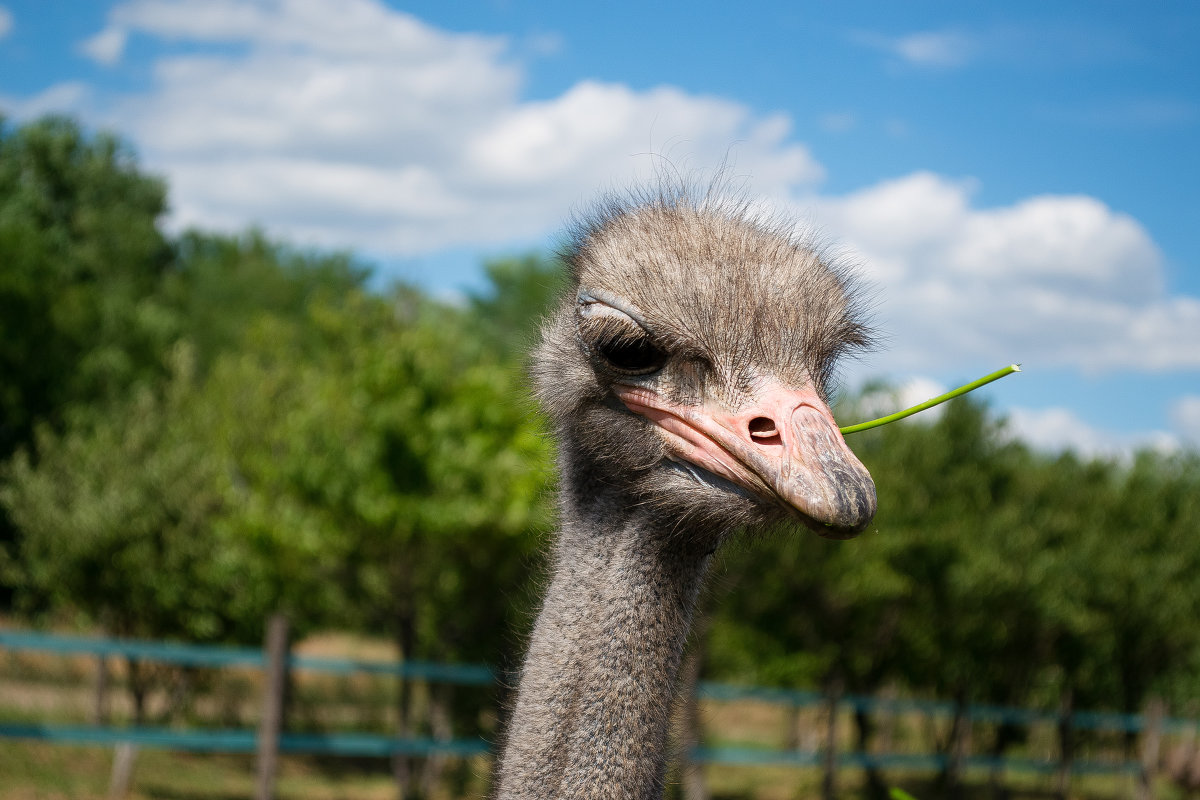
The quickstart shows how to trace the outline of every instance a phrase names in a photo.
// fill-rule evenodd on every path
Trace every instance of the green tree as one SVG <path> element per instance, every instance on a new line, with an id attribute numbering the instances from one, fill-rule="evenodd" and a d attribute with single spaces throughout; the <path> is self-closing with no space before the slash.
<path id="1" fill-rule="evenodd" d="M 525 256 L 496 259 L 484 263 L 489 285 L 487 290 L 470 296 L 470 306 L 475 323 L 486 338 L 492 341 L 511 360 L 523 359 L 537 340 L 538 327 L 565 291 L 569 282 L 567 267 L 557 258 L 531 254 Z"/>
<path id="2" fill-rule="evenodd" d="M 203 641 L 257 638 L 267 606 L 239 608 L 237 586 L 247 579 L 246 542 L 221 536 L 213 524 L 228 510 L 231 476 L 211 444 L 205 416 L 196 401 L 199 388 L 187 347 L 175 351 L 173 374 L 159 391 L 142 385 L 126 400 L 109 405 L 107 413 L 81 415 L 60 434 L 43 425 L 38 432 L 38 461 L 22 450 L 8 467 L 0 500 L 24 533 L 8 570 L 25 607 L 70 614 L 117 635 L 150 638 L 167 637 Z"/>
<path id="3" fill-rule="evenodd" d="M 0 461 L 30 440 L 37 421 L 58 425 L 70 403 L 99 401 L 119 394 L 148 372 L 162 374 L 161 349 L 169 318 L 153 298 L 170 253 L 156 223 L 166 209 L 164 183 L 139 172 L 130 152 L 116 139 L 104 134 L 89 136 L 70 120 L 51 117 L 15 130 L 0 121 Z"/>
<path id="4" fill-rule="evenodd" d="M 235 638 L 257 631 L 265 610 L 286 605 L 301 626 L 336 620 L 402 637 L 407 657 L 496 658 L 506 612 L 495 603 L 462 614 L 493 586 L 520 582 L 512 568 L 531 552 L 531 533 L 546 521 L 547 446 L 539 425 L 518 400 L 518 376 L 509 366 L 484 360 L 488 344 L 470 330 L 464 315 L 405 292 L 389 299 L 354 291 L 335 300 L 315 299 L 299 319 L 260 313 L 242 333 L 241 345 L 218 353 L 203 375 L 196 370 L 192 347 L 178 344 L 172 378 L 161 386 L 148 384 L 101 414 L 81 414 L 63 434 L 42 430 L 37 461 L 23 453 L 12 463 L 3 500 L 26 534 L 16 555 L 27 598 L 88 613 L 123 634 Z M 170 542 L 216 556 L 244 571 L 212 595 L 226 617 L 220 622 L 195 610 L 208 596 L 199 592 L 190 604 L 171 601 L 188 569 L 208 569 L 210 558 L 172 559 Z M 183 581 L 200 587 L 204 575 Z"/>
<path id="5" fill-rule="evenodd" d="M 1134 713 L 1141 710 L 1151 690 L 1162 691 L 1175 674 L 1187 668 L 1200 643 L 1200 636 L 1193 622 L 1200 614 L 1200 545 L 1195 534 L 1200 518 L 1200 462 L 1194 453 L 1168 457 L 1142 452 L 1130 466 L 1110 469 L 1102 486 L 1088 497 L 1066 564 L 1087 577 L 1072 585 L 1085 612 L 1076 626 L 1063 625 L 1062 667 L 1065 679 L 1076 678 L 1076 686 L 1068 687 L 1081 694 L 1081 703 Z M 1074 666 L 1080 674 L 1077 678 L 1070 670 Z"/>
<path id="6" fill-rule="evenodd" d="M 405 658 L 499 662 L 517 624 L 522 594 L 535 571 L 530 565 L 538 531 L 547 523 L 548 447 L 540 426 L 518 399 L 519 378 L 510 365 L 489 360 L 494 345 L 475 333 L 464 314 L 405 292 L 386 300 L 361 294 L 343 305 L 313 304 L 305 331 L 280 319 L 261 319 L 244 351 L 219 359 L 212 371 L 213 403 L 231 406 L 216 416 L 231 426 L 221 437 L 238 468 L 238 509 L 223 523 L 275 553 L 273 564 L 296 558 L 295 568 L 322 576 L 318 592 L 286 593 L 292 603 L 311 601 L 314 596 L 336 594 L 321 604 L 335 612 L 326 619 L 393 638 Z M 448 735 L 453 703 L 447 686 L 438 686 L 431 699 L 434 735 Z M 427 723 L 417 719 L 411 685 L 400 694 L 401 732 L 414 733 Z M 326 343 L 311 359 L 298 356 L 313 333 Z M 459 717 L 478 726 L 477 706 Z M 410 765 L 401 758 L 398 773 L 408 783 Z"/>
<path id="7" fill-rule="evenodd" d="M 0 464 L 19 449 L 34 446 L 34 430 L 40 423 L 60 428 L 73 407 L 112 401 L 145 375 L 164 375 L 161 355 L 170 330 L 170 316 L 154 298 L 157 283 L 170 255 L 156 224 L 166 207 L 163 182 L 139 172 L 129 151 L 114 136 L 85 134 L 77 124 L 62 118 L 49 118 L 14 129 L 0 117 Z M 0 509 L 0 552 L 11 547 L 20 532 Z M 0 604 L 10 604 L 10 588 L 1 586 Z"/>
<path id="8" fill-rule="evenodd" d="M 370 271 L 348 254 L 299 251 L 270 240 L 255 230 L 236 236 L 187 231 L 171 242 L 171 262 L 158 289 L 162 304 L 172 311 L 175 337 L 188 339 L 194 348 L 203 371 L 221 353 L 240 348 L 252 322 L 265 313 L 292 320 L 305 320 L 310 303 L 320 299 L 336 302 L 345 295 L 363 289 Z"/>

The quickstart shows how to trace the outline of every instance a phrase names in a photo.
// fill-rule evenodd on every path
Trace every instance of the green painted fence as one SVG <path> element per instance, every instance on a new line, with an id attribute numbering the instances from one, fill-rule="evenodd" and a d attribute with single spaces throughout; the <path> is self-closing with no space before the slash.
<path id="1" fill-rule="evenodd" d="M 263 668 L 263 651 L 251 648 L 67 636 L 15 630 L 0 630 L 0 650 L 49 652 L 64 655 L 119 656 L 182 666 Z M 127 743 L 148 747 L 203 752 L 255 752 L 256 731 L 19 724 L 0 722 L 0 737 L 80 744 L 112 745 Z M 492 744 L 481 739 L 439 740 L 350 733 L 312 734 L 282 733 L 279 746 L 282 752 L 350 756 L 433 755 L 469 756 L 489 752 Z M 493 684 L 499 675 L 487 666 L 408 661 L 391 662 L 292 656 L 288 657 L 288 668 L 338 674 L 369 673 L 430 682 L 480 686 Z M 824 752 L 723 747 L 701 747 L 692 752 L 696 761 L 716 764 L 819 766 L 825 757 Z M 716 701 L 749 700 L 800 708 L 829 702 L 820 692 L 766 687 L 748 687 L 702 682 L 697 689 L 699 697 Z M 839 706 L 875 714 L 917 713 L 935 716 L 953 715 L 956 706 L 944 701 L 847 695 L 838 699 Z M 890 769 L 939 770 L 947 767 L 947 757 L 937 754 L 888 754 L 838 753 L 838 766 Z M 1064 722 L 1060 714 L 1036 710 L 991 706 L 969 706 L 965 711 L 967 720 L 1024 726 Z M 1139 733 L 1147 724 L 1141 715 L 1079 711 L 1069 717 L 1073 729 Z M 970 756 L 958 762 L 965 768 L 1001 768 L 1020 772 L 1051 773 L 1061 769 L 1059 762 L 1025 758 Z M 1074 761 L 1070 768 L 1073 773 L 1135 773 L 1141 769 L 1137 762 Z M 1159 730 L 1166 733 L 1198 728 L 1195 720 L 1163 719 Z"/>

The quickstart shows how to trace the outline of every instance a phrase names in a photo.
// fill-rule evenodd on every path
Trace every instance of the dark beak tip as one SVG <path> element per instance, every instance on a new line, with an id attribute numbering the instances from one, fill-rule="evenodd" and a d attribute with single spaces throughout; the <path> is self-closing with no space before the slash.
<path id="1" fill-rule="evenodd" d="M 844 520 L 838 520 L 831 522 L 820 522 L 814 521 L 809 524 L 810 528 L 823 538 L 838 540 L 845 540 L 855 538 L 869 528 L 874 516 L 872 513 L 864 515 L 857 515 Z"/>
<path id="2" fill-rule="evenodd" d="M 849 491 L 838 492 L 838 504 L 817 518 L 801 512 L 808 527 L 823 538 L 842 540 L 854 538 L 869 527 L 877 511 L 877 501 L 874 483 L 868 478 L 848 487 Z"/>
<path id="3" fill-rule="evenodd" d="M 818 535 L 826 539 L 843 541 L 855 538 L 861 533 L 861 530 L 843 529 L 829 527 L 817 531 Z"/>

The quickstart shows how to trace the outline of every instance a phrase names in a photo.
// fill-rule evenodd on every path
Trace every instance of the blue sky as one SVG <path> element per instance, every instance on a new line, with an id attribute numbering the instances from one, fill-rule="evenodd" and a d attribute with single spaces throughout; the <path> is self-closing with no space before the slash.
<path id="1" fill-rule="evenodd" d="M 885 375 L 914 397 L 1020 360 L 1027 370 L 988 391 L 996 408 L 1010 415 L 1014 431 L 1040 446 L 1111 454 L 1146 445 L 1168 448 L 1200 442 L 1200 232 L 1200 7 L 1193 3 L 772 3 L 608 4 L 239 0 L 90 2 L 0 0 L 0 109 L 15 121 L 58 110 L 121 133 L 172 186 L 172 224 L 237 230 L 254 223 L 292 241 L 366 252 L 384 272 L 444 293 L 480 285 L 480 258 L 546 246 L 569 213 L 603 189 L 644 179 L 657 159 L 704 172 L 726 160 L 738 185 L 801 221 L 858 263 L 876 291 L 886 348 L 846 374 L 850 383 Z"/>

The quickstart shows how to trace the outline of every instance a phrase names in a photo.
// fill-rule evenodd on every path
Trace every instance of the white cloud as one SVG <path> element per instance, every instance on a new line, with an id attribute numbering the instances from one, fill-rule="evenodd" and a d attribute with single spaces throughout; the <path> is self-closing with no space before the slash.
<path id="1" fill-rule="evenodd" d="M 1148 96 L 1098 102 L 1077 101 L 1038 107 L 1038 114 L 1049 119 L 1085 127 L 1115 130 L 1176 128 L 1194 124 L 1200 114 L 1200 104 L 1192 100 L 1166 96 Z"/>
<path id="2" fill-rule="evenodd" d="M 963 33 L 955 31 L 923 31 L 895 37 L 868 32 L 855 32 L 851 37 L 853 41 L 887 53 L 915 66 L 941 68 L 963 66 L 977 49 L 974 40 Z"/>
<path id="3" fill-rule="evenodd" d="M 552 33 L 540 33 L 528 36 L 522 42 L 522 49 L 534 55 L 541 56 L 549 56 L 561 54 L 566 44 L 560 34 Z"/>
<path id="4" fill-rule="evenodd" d="M 892 334 L 889 372 L 943 372 L 987 367 L 1013 361 L 1045 369 L 1068 367 L 1091 373 L 1123 369 L 1150 371 L 1200 368 L 1200 298 L 1168 295 L 1165 288 L 1161 255 L 1147 233 L 1136 221 L 1087 196 L 1038 196 L 1002 208 L 981 209 L 971 206 L 973 184 L 927 173 L 917 173 L 838 198 L 805 198 L 802 204 L 817 203 L 816 221 L 852 250 L 877 288 L 881 327 Z"/>
<path id="5" fill-rule="evenodd" d="M 935 30 L 917 31 L 902 35 L 889 35 L 870 30 L 856 30 L 849 33 L 849 41 L 889 55 L 894 62 L 925 69 L 946 69 L 984 62 L 1011 68 L 1048 70 L 1098 65 L 1107 67 L 1145 59 L 1152 54 L 1125 31 L 1101 21 L 1094 24 L 1077 19 L 1057 23 L 1043 19 L 1031 24 L 1004 21 Z M 1057 116 L 1066 110 L 1062 102 L 1046 112 Z M 1174 111 L 1168 111 L 1168 116 L 1174 117 Z M 1151 118 L 1159 115 L 1151 111 Z"/>
<path id="6" fill-rule="evenodd" d="M 1158 431 L 1131 434 L 1100 430 L 1086 423 L 1073 412 L 1064 408 L 1033 409 L 1015 408 L 1008 412 L 1008 430 L 1011 435 L 1042 451 L 1055 452 L 1070 450 L 1085 458 L 1103 458 L 1128 459 L 1135 451 L 1147 449 L 1168 453 L 1177 451 L 1180 446 L 1179 440 L 1169 433 Z"/>
<path id="7" fill-rule="evenodd" d="M 880 418 L 912 407 L 945 393 L 949 390 L 939 382 L 925 376 L 914 376 L 907 379 L 894 388 L 865 392 L 855 405 L 854 411 L 861 419 L 857 417 L 850 422 L 856 423 Z M 939 419 L 944 410 L 944 405 L 939 405 L 907 418 L 906 421 L 926 423 L 930 423 Z"/>
<path id="8" fill-rule="evenodd" d="M 930 66 L 957 66 L 965 63 L 972 47 L 970 41 L 965 35 L 953 32 L 920 32 L 901 37 L 893 41 L 893 52 L 911 63 Z"/>
<path id="9" fill-rule="evenodd" d="M 1185 440 L 1200 444 L 1200 396 L 1183 398 L 1175 404 L 1172 414 L 1176 430 L 1172 433 L 1164 431 L 1121 432 L 1100 429 L 1086 422 L 1073 410 L 1061 407 L 1035 409 L 1020 407 L 1011 408 L 997 413 L 1005 420 L 1005 436 L 1041 452 L 1052 453 L 1072 451 L 1084 458 L 1129 459 L 1138 451 L 1147 449 L 1166 454 L 1178 451 Z M 927 377 L 915 376 L 893 388 L 865 392 L 849 409 L 839 414 L 839 423 L 845 425 L 879 418 L 914 406 L 949 391 L 943 383 Z M 939 405 L 907 418 L 898 424 L 931 424 L 941 417 L 947 405 Z"/>
<path id="10" fill-rule="evenodd" d="M 86 112 L 89 95 L 88 87 L 79 82 L 66 82 L 53 85 L 32 97 L 24 98 L 0 97 L 0 110 L 18 120 L 26 120 L 50 113 L 65 114 L 81 114 Z"/>
<path id="11" fill-rule="evenodd" d="M 1200 444 L 1200 396 L 1190 396 L 1178 400 L 1172 410 L 1175 431 L 1118 432 L 1098 428 L 1086 422 L 1073 410 L 1064 407 L 1034 408 L 1016 407 L 996 412 L 1005 422 L 1004 432 L 1007 437 L 1045 453 L 1072 451 L 1084 458 L 1128 460 L 1138 451 L 1147 449 L 1166 454 L 1178 451 L 1185 441 Z M 876 419 L 914 406 L 945 393 L 949 387 L 931 378 L 916 375 L 893 388 L 866 391 L 848 408 L 839 412 L 839 424 L 843 425 Z M 944 403 L 904 419 L 898 424 L 929 424 L 939 420 L 946 407 Z"/>
<path id="12" fill-rule="evenodd" d="M 270 0 L 129 0 L 113 7 L 104 29 L 89 41 L 94 57 L 118 59 L 125 37 L 152 36 L 162 45 L 151 90 L 105 104 L 111 115 L 88 122 L 107 124 L 134 138 L 148 168 L 169 178 L 174 223 L 237 231 L 253 223 L 299 243 L 355 248 L 399 260 L 449 247 L 500 246 L 542 238 L 599 189 L 629 184 L 668 157 L 684 172 L 731 160 L 733 175 L 762 196 L 795 200 L 802 218 L 814 221 L 860 259 L 880 301 L 879 327 L 889 334 L 886 373 L 970 376 L 1015 360 L 1034 368 L 1094 371 L 1200 369 L 1200 298 L 1167 294 L 1160 253 L 1138 222 L 1087 196 L 1039 196 L 994 209 L 973 204 L 974 182 L 917 172 L 836 198 L 811 193 L 823 172 L 805 147 L 792 139 L 788 117 L 757 114 L 734 101 L 668 87 L 640 90 L 586 80 L 547 100 L 523 101 L 521 55 L 535 48 L 500 37 L 443 32 L 375 0 L 334 2 Z M 892 52 L 911 61 L 945 65 L 972 54 L 973 39 L 945 32 L 888 40 Z M 95 103 L 81 84 L 61 84 L 25 101 L 5 103 L 19 119 L 47 110 L 78 112 Z M 855 123 L 847 115 L 822 121 L 827 128 Z"/>
<path id="13" fill-rule="evenodd" d="M 14 19 L 12 14 L 5 6 L 0 6 L 0 39 L 4 38 L 11 32 L 14 26 Z"/>
<path id="14" fill-rule="evenodd" d="M 781 116 L 761 116 L 730 100 L 694 95 L 669 87 L 637 92 L 621 85 L 582 82 L 549 101 L 520 102 L 523 73 L 514 54 L 517 45 L 502 37 L 445 33 L 374 0 L 298 3 L 279 0 L 219 0 L 205 3 L 131 0 L 113 8 L 107 28 L 184 44 L 219 45 L 215 50 L 163 56 L 154 66 L 155 90 L 120 102 L 109 123 L 133 135 L 149 168 L 167 175 L 172 190 L 173 224 L 239 229 L 255 221 L 275 233 L 305 243 L 352 247 L 405 258 L 452 245 L 496 246 L 541 236 L 561 224 L 567 210 L 604 188 L 626 184 L 655 167 L 655 152 L 706 168 L 729 157 L 735 175 L 749 175 L 756 191 L 781 196 L 823 174 L 805 147 L 789 140 L 790 122 Z"/>
<path id="15" fill-rule="evenodd" d="M 84 41 L 79 45 L 81 52 L 98 63 L 107 66 L 115 65 L 123 54 L 127 41 L 128 33 L 124 28 L 116 26 L 110 26 Z"/>
<path id="16" fill-rule="evenodd" d="M 858 123 L 856 115 L 850 112 L 833 112 L 822 115 L 819 119 L 818 123 L 822 130 L 832 133 L 840 133 L 847 132 L 854 129 Z"/>
<path id="17" fill-rule="evenodd" d="M 1200 446 L 1200 395 L 1190 395 L 1179 398 L 1172 404 L 1171 411 L 1172 423 L 1182 438 L 1194 445 Z"/>

